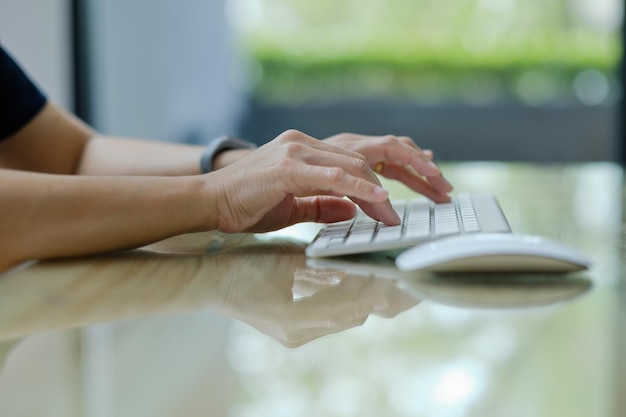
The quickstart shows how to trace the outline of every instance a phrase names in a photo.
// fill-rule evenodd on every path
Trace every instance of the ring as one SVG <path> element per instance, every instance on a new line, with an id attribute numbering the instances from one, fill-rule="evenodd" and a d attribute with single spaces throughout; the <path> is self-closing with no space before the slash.
<path id="1" fill-rule="evenodd" d="M 375 165 L 374 170 L 377 174 L 381 174 L 384 167 L 384 162 L 379 162 Z"/>

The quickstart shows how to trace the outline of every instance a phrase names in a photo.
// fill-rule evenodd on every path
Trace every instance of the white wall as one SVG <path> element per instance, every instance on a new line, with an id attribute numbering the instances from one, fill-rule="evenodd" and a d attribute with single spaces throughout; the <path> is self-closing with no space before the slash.
<path id="1" fill-rule="evenodd" d="M 0 0 L 0 42 L 22 65 L 30 75 L 51 99 L 69 108 L 73 106 L 72 79 L 71 39 L 70 0 Z"/>
<path id="2" fill-rule="evenodd" d="M 239 70 L 230 28 L 224 13 L 225 0 L 89 0 L 88 28 L 90 32 L 91 84 L 91 106 L 94 126 L 105 133 L 175 141 L 187 140 L 193 133 L 201 135 L 195 139 L 203 142 L 213 136 L 235 133 L 242 100 L 238 91 Z M 68 108 L 73 109 L 72 26 L 70 0 L 0 0 L 0 43 L 15 57 L 50 98 Z"/>
<path id="3" fill-rule="evenodd" d="M 91 77 L 91 89 L 93 97 L 91 104 L 92 122 L 96 128 L 105 133 L 163 140 L 178 141 L 189 140 L 190 135 L 197 134 L 195 140 L 203 142 L 214 136 L 233 132 L 239 115 L 240 98 L 237 89 L 238 71 L 230 28 L 225 16 L 225 0 L 90 0 L 88 13 Z"/>

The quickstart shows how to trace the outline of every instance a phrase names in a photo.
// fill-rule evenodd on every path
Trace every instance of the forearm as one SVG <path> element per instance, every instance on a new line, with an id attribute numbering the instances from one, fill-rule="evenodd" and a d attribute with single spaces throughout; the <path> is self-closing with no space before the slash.
<path id="1" fill-rule="evenodd" d="M 0 270 L 25 260 L 74 256 L 136 247 L 168 237 L 183 233 L 214 229 L 217 223 L 215 202 L 217 192 L 203 176 L 166 177 L 120 176 L 101 177 L 37 174 L 6 170 L 0 170 L 0 192 L 4 196 L 0 201 Z"/>
<path id="2" fill-rule="evenodd" d="M 200 174 L 200 159 L 206 147 L 183 144 L 101 136 L 94 136 L 86 145 L 77 173 L 85 175 L 163 175 L 167 176 L 188 175 Z M 214 170 L 220 169 L 237 161 L 254 151 L 253 149 L 234 149 L 219 151 L 215 156 L 212 165 Z"/>
<path id="3" fill-rule="evenodd" d="M 84 149 L 81 160 L 76 173 L 83 175 L 128 175 L 169 176 L 192 175 L 200 174 L 200 157 L 205 147 L 173 143 L 103 136 L 96 135 L 89 140 Z"/>
<path id="4" fill-rule="evenodd" d="M 194 175 L 200 173 L 200 158 L 205 147 L 182 144 L 105 136 L 100 135 L 70 113 L 52 103 L 48 103 L 37 116 L 15 135 L 0 142 L 0 168 L 61 174 L 104 175 L 134 175 L 165 176 Z"/>

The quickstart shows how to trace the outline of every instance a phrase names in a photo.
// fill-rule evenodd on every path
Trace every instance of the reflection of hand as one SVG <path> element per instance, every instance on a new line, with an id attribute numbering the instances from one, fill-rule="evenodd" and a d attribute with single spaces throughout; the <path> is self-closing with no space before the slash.
<path id="1" fill-rule="evenodd" d="M 229 289 L 223 292 L 223 299 L 220 310 L 224 309 L 226 314 L 239 320 L 270 336 L 287 347 L 297 347 L 323 336 L 362 325 L 371 313 L 386 317 L 392 317 L 420 302 L 398 288 L 392 280 L 362 277 L 348 276 L 341 272 L 333 272 L 309 270 L 296 270 L 295 279 L 293 273 L 293 264 L 289 268 L 292 274 L 258 274 L 258 268 L 249 263 L 244 267 L 250 271 L 241 271 L 237 275 L 243 278 L 234 283 L 230 277 L 225 280 L 229 283 Z M 294 300 L 294 291 L 300 292 L 300 298 Z M 289 259 L 285 259 L 281 266 L 289 263 Z"/>
<path id="2" fill-rule="evenodd" d="M 420 149 L 411 138 L 403 136 L 368 136 L 345 133 L 326 138 L 325 142 L 356 152 L 364 156 L 372 168 L 378 166 L 377 172 L 387 178 L 398 180 L 417 192 L 421 193 L 436 202 L 446 202 L 450 200 L 448 194 L 452 189 L 451 185 L 446 181 L 440 171 L 433 162 L 433 151 Z"/>
<path id="3" fill-rule="evenodd" d="M 416 305 L 420 301 L 397 286 L 394 280 L 372 276 L 361 276 L 351 275 L 344 272 L 334 271 L 306 270 L 298 273 L 295 280 L 293 290 L 299 297 L 324 298 L 331 297 L 333 293 L 340 290 L 352 299 L 376 297 L 385 301 L 385 307 L 380 305 L 370 313 L 387 318 L 391 318 Z"/>

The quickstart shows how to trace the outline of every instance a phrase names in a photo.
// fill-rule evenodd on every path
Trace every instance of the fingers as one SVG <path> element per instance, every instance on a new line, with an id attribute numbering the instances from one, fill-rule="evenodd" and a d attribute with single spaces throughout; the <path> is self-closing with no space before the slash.
<path id="1" fill-rule="evenodd" d="M 382 162 L 392 162 L 401 165 L 405 165 L 413 167 L 417 172 L 426 177 L 437 176 L 441 175 L 441 170 L 433 161 L 433 155 L 432 151 L 426 152 L 422 151 L 409 137 L 399 137 L 387 136 L 386 139 Z"/>
<path id="2" fill-rule="evenodd" d="M 359 204 L 368 215 L 389 225 L 400 224 L 400 218 L 393 209 L 388 197 L 388 193 L 380 184 L 379 180 L 370 167 L 368 162 L 362 155 L 315 139 L 311 145 L 312 149 L 307 146 L 301 149 L 296 146 L 292 146 L 292 153 L 304 161 L 305 165 L 298 167 L 297 175 L 292 176 L 294 183 L 293 189 L 298 189 L 306 195 L 321 194 L 340 196 L 347 196 Z"/>
<path id="3" fill-rule="evenodd" d="M 450 200 L 446 195 L 452 190 L 452 186 L 445 180 L 439 167 L 433 162 L 434 158 L 432 150 L 421 150 L 410 137 L 389 135 L 385 136 L 367 136 L 351 134 L 340 134 L 325 140 L 341 147 L 345 147 L 363 155 L 376 172 L 388 178 L 400 181 L 415 191 L 422 192 L 428 197 L 438 202 Z"/>
<path id="4" fill-rule="evenodd" d="M 397 225 L 401 220 L 390 204 L 388 192 L 382 187 L 378 177 L 371 167 L 381 161 L 380 172 L 385 177 L 399 180 L 414 190 L 437 202 L 449 201 L 447 194 L 452 188 L 443 177 L 438 167 L 432 162 L 433 156 L 432 151 L 423 151 L 408 137 L 365 137 L 358 135 L 339 136 L 330 141 L 320 141 L 297 131 L 288 131 L 240 160 L 212 173 L 213 184 L 222 184 L 217 188 L 226 197 L 220 199 L 218 228 L 223 231 L 268 231 L 305 221 L 311 221 L 328 223 L 352 218 L 355 214 L 354 204 L 342 197 L 347 197 L 359 206 L 369 216 L 388 225 Z"/>
<path id="5" fill-rule="evenodd" d="M 291 132 L 291 136 L 285 135 L 284 140 L 288 141 L 297 136 L 300 143 L 304 143 L 308 149 L 305 159 L 308 164 L 327 167 L 331 169 L 339 167 L 352 175 L 366 180 L 374 184 L 380 184 L 370 167 L 373 165 L 376 172 L 387 178 L 398 180 L 413 190 L 422 194 L 436 202 L 448 202 L 451 198 L 447 195 L 453 188 L 444 178 L 441 171 L 433 161 L 433 150 L 422 150 L 407 136 L 386 136 L 372 137 L 349 134 L 344 134 L 320 141 L 298 132 Z M 343 190 L 324 187 L 318 189 L 326 194 L 346 195 L 362 207 L 368 215 L 387 224 L 398 224 L 400 219 L 392 209 L 389 201 L 380 202 L 355 194 L 341 194 Z M 328 174 L 329 185 L 335 183 L 333 177 L 342 175 L 341 170 Z M 311 153 L 309 148 L 313 148 L 319 152 Z"/>
<path id="6" fill-rule="evenodd" d="M 296 199 L 294 203 L 294 208 L 289 221 L 290 225 L 302 222 L 332 223 L 351 219 L 355 216 L 357 211 L 355 205 L 351 201 L 341 198 L 330 196 L 315 196 L 311 197 L 305 197 Z"/>
<path id="7" fill-rule="evenodd" d="M 397 164 L 384 164 L 379 171 L 381 175 L 387 178 L 400 181 L 412 190 L 422 194 L 437 203 L 444 203 L 450 201 L 449 193 L 454 189 L 447 180 L 441 175 L 429 177 L 422 176 L 418 173 L 410 166 L 405 166 Z"/>
<path id="8" fill-rule="evenodd" d="M 387 155 L 391 157 L 391 162 L 380 165 L 379 173 L 387 178 L 398 180 L 417 192 L 421 193 L 435 202 L 447 202 L 451 200 L 447 194 L 453 190 L 452 186 L 443 176 L 442 172 L 433 161 L 434 155 L 432 150 L 419 150 L 421 157 L 427 162 L 425 170 L 420 158 L 416 159 L 417 163 L 406 163 L 409 153 L 396 153 L 400 150 L 397 146 L 389 150 Z M 408 148 L 417 147 L 410 138 L 399 138 L 399 141 L 405 144 Z M 436 166 L 436 170 L 431 169 Z"/>
<path id="9" fill-rule="evenodd" d="M 400 218 L 393 209 L 388 198 L 388 192 L 379 185 L 371 180 L 349 173 L 350 167 L 345 170 L 338 167 L 312 166 L 302 166 L 298 179 L 299 183 L 297 189 L 311 190 L 311 194 L 321 192 L 334 195 L 347 196 L 358 204 L 370 216 L 389 225 L 400 224 Z M 369 173 L 365 176 L 373 175 Z M 325 200 L 316 200 L 320 202 Z"/>

